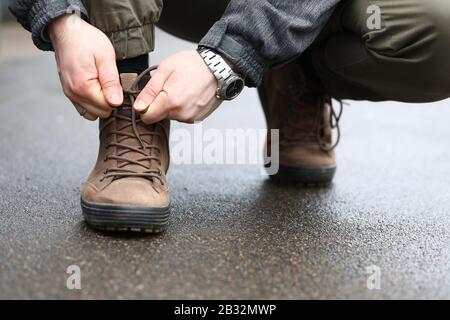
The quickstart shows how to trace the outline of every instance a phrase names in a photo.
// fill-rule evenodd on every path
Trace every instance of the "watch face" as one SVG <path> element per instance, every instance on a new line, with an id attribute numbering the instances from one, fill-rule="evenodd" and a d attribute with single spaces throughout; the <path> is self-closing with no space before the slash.
<path id="1" fill-rule="evenodd" d="M 243 80 L 241 79 L 237 79 L 233 81 L 229 83 L 229 84 L 225 91 L 226 98 L 230 100 L 235 98 L 235 97 L 241 93 L 245 85 Z"/>

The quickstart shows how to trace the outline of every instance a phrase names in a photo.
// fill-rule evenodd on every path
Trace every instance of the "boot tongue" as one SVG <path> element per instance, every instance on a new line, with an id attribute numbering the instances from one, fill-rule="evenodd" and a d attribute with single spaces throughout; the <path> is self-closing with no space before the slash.
<path id="1" fill-rule="evenodd" d="M 132 95 L 126 93 L 135 91 L 137 89 L 132 87 L 138 76 L 137 74 L 131 73 L 124 73 L 120 75 L 121 84 L 124 92 L 124 104 L 116 110 L 118 116 L 119 115 L 128 118 L 126 119 L 117 118 L 116 123 L 116 129 L 119 131 L 130 134 L 132 136 L 127 137 L 120 135 L 117 136 L 120 140 L 119 143 L 123 145 L 139 148 L 142 146 L 139 140 L 135 135 L 132 124 Z M 119 147 L 118 146 L 117 151 L 119 154 L 127 150 L 123 157 L 132 160 L 136 160 L 145 156 L 140 153 Z M 153 138 L 145 134 L 150 129 L 140 123 L 135 125 L 139 134 L 144 134 L 141 138 L 146 144 L 151 144 Z M 146 170 L 145 168 L 134 164 L 127 164 L 122 168 L 140 172 Z M 142 164 L 148 167 L 150 166 L 150 161 L 141 161 Z M 136 123 L 140 119 L 140 115 L 136 112 Z M 118 161 L 119 166 L 126 163 L 123 161 Z M 145 153 L 149 154 L 149 150 L 146 148 Z"/>
<path id="2" fill-rule="evenodd" d="M 128 92 L 133 92 L 132 87 L 138 76 L 137 74 L 133 73 L 121 73 L 120 76 L 121 83 L 124 93 L 124 104 L 123 104 L 125 108 L 119 108 L 118 113 L 125 116 L 130 117 L 131 117 L 132 112 L 131 107 L 132 107 L 131 103 L 132 103 L 130 95 L 125 94 Z"/>
<path id="3" fill-rule="evenodd" d="M 131 91 L 133 85 L 138 76 L 137 74 L 133 73 L 121 73 L 120 76 L 121 84 L 124 91 Z"/>

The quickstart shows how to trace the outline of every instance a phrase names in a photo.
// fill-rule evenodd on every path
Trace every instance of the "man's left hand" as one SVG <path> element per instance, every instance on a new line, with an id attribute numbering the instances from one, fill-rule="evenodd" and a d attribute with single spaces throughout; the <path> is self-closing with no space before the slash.
<path id="1" fill-rule="evenodd" d="M 217 81 L 196 50 L 180 52 L 170 56 L 161 62 L 151 79 L 146 86 L 138 96 L 134 105 L 134 109 L 141 113 L 141 117 L 144 122 L 149 124 L 157 122 L 164 119 L 170 119 L 177 120 L 181 122 L 191 123 L 203 120 L 208 116 L 220 105 L 221 101 L 216 97 Z"/>

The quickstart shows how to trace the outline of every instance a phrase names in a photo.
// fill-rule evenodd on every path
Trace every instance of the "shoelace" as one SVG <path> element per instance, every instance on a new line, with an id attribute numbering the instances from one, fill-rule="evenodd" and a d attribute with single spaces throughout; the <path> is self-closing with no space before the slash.
<path id="1" fill-rule="evenodd" d="M 317 109 L 309 112 L 310 113 L 305 112 L 305 108 L 297 104 L 289 109 L 296 115 L 292 118 L 288 117 L 286 119 L 287 124 L 298 132 L 302 128 L 301 135 L 294 138 L 300 140 L 307 136 L 314 138 L 322 150 L 328 152 L 336 148 L 340 141 L 341 135 L 340 125 L 339 124 L 343 111 L 344 102 L 338 99 L 339 109 L 337 112 L 329 97 L 322 97 L 319 101 L 319 105 Z M 305 117 L 314 117 L 313 123 L 314 123 L 313 127 L 316 128 L 315 133 L 311 133 L 311 131 L 297 124 L 296 126 L 292 125 L 290 121 L 293 121 L 297 123 L 302 123 Z M 324 137 L 324 133 L 327 127 L 328 125 L 332 130 L 336 130 L 336 138 L 335 142 L 330 144 Z M 324 110 L 327 104 L 330 106 L 330 114 L 327 122 L 323 120 L 323 116 Z M 308 105 L 306 110 L 311 109 Z"/>
<path id="2" fill-rule="evenodd" d="M 343 109 L 345 104 L 342 100 L 338 100 L 339 106 L 339 110 L 337 113 L 332 102 L 330 98 L 325 98 L 321 105 L 320 115 L 322 115 L 326 104 L 329 104 L 330 108 L 330 113 L 328 125 L 330 126 L 331 130 L 336 130 L 336 139 L 334 143 L 332 142 L 331 144 L 324 140 L 323 133 L 326 128 L 326 122 L 321 121 L 321 125 L 319 125 L 316 134 L 316 138 L 319 145 L 322 150 L 328 152 L 333 150 L 336 148 L 340 141 L 341 136 L 341 132 L 339 123 L 343 113 Z"/>
<path id="3" fill-rule="evenodd" d="M 160 153 L 159 145 L 147 143 L 144 139 L 145 136 L 153 137 L 152 142 L 155 136 L 162 136 L 156 129 L 157 126 L 162 126 L 159 122 L 151 126 L 149 131 L 145 133 L 140 133 L 138 129 L 139 124 L 149 128 L 149 126 L 144 124 L 140 117 L 133 109 L 133 105 L 137 96 L 142 91 L 137 87 L 144 76 L 157 68 L 157 65 L 147 69 L 140 74 L 133 83 L 130 90 L 124 90 L 124 96 L 130 98 L 130 105 L 119 107 L 123 110 L 131 111 L 131 117 L 118 113 L 119 110 L 115 110 L 113 117 L 122 120 L 126 123 L 121 127 L 109 132 L 108 137 L 112 135 L 116 135 L 116 142 L 109 143 L 105 148 L 116 147 L 116 154 L 106 156 L 104 160 L 117 160 L 117 167 L 105 169 L 103 179 L 112 177 L 115 179 L 127 177 L 143 177 L 152 181 L 157 178 L 163 186 L 165 184 L 162 179 L 161 162 L 160 157 L 152 154 L 152 150 L 156 150 Z M 128 138 L 133 138 L 139 141 L 140 146 L 137 147 L 122 143 L 121 142 Z M 131 159 L 125 156 L 130 152 L 135 153 L 140 153 L 142 157 L 135 159 Z M 158 165 L 158 169 L 154 169 L 142 162 L 147 161 L 151 164 L 155 160 Z M 130 165 L 140 166 L 142 170 L 125 168 Z M 132 133 L 123 131 L 130 126 L 132 127 Z M 165 133 L 164 127 L 161 132 Z"/>

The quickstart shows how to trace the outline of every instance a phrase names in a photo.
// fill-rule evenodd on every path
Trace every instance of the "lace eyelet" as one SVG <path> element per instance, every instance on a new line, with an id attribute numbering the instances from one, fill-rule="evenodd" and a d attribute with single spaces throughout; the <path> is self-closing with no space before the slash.
<path id="1" fill-rule="evenodd" d="M 106 162 L 109 160 L 108 156 L 106 156 L 103 161 Z"/>
<path id="2" fill-rule="evenodd" d="M 103 172 L 104 176 L 105 175 L 109 172 L 109 169 L 105 169 Z"/>

